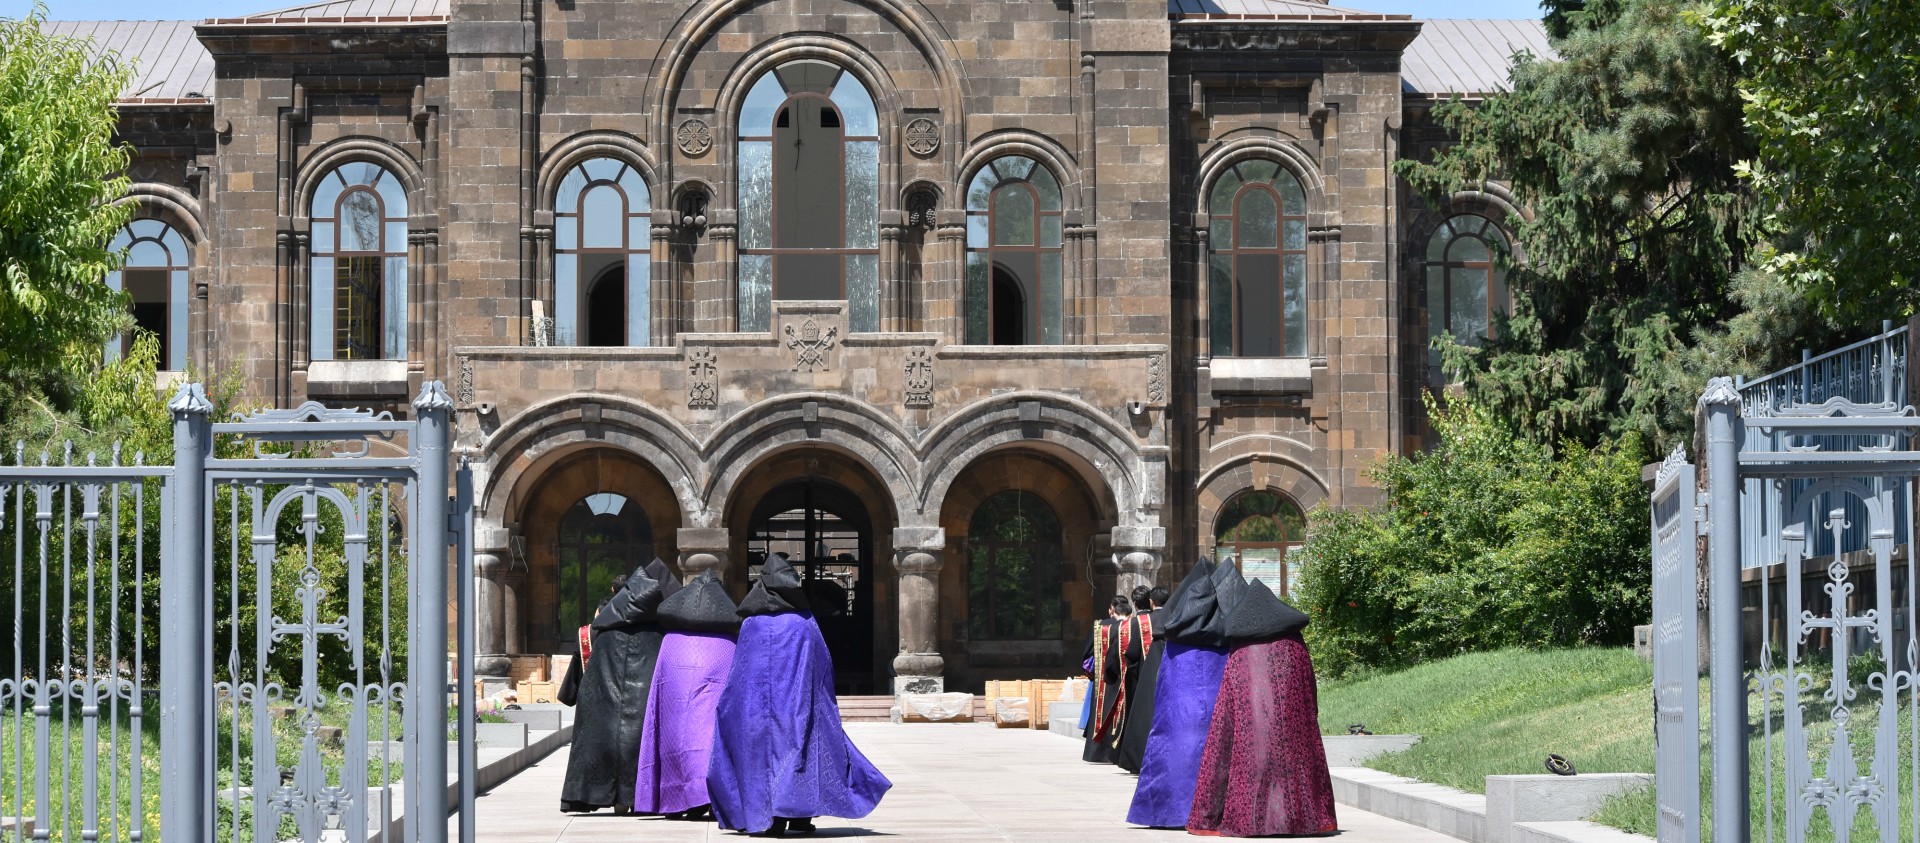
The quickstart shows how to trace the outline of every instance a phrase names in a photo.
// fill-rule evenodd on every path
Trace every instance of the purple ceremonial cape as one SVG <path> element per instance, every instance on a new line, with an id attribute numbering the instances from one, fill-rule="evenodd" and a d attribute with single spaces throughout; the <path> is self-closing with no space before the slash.
<path id="1" fill-rule="evenodd" d="M 1200 647 L 1168 641 L 1164 653 L 1155 694 L 1152 723 L 1135 792 L 1127 818 L 1128 823 L 1152 827 L 1184 828 L 1192 810 L 1195 786 L 1228 655 L 1224 648 Z"/>
<path id="2" fill-rule="evenodd" d="M 684 631 L 667 632 L 660 649 L 642 728 L 633 808 L 640 813 L 675 813 L 708 804 L 707 775 L 715 731 L 715 710 L 728 676 L 736 646 L 733 635 Z"/>
<path id="3" fill-rule="evenodd" d="M 714 816 L 720 828 L 757 833 L 769 830 L 775 817 L 806 818 L 821 816 L 860 818 L 871 812 L 891 785 L 845 735 L 834 693 L 832 664 L 822 635 L 809 611 L 745 617 L 730 671 L 716 711 L 716 728 L 707 781 Z"/>

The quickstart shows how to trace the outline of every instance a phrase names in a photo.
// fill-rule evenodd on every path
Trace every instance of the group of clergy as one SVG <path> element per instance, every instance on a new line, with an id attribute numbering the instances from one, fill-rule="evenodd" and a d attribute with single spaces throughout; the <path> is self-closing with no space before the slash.
<path id="1" fill-rule="evenodd" d="M 711 817 L 722 828 L 767 836 L 811 834 L 815 816 L 865 817 L 892 785 L 849 740 L 841 725 L 828 650 L 813 616 L 802 579 L 783 555 L 769 556 L 749 594 L 737 606 L 710 570 L 684 586 L 659 559 L 615 581 L 613 593 L 578 635 L 580 651 L 559 691 L 561 701 L 575 706 L 574 736 L 562 793 L 562 811 L 589 812 L 610 807 L 618 814 L 649 814 L 699 822 Z"/>
<path id="2" fill-rule="evenodd" d="M 1301 632 L 1309 620 L 1258 580 L 1246 581 L 1230 559 L 1219 564 L 1202 560 L 1173 591 L 1141 589 L 1113 600 L 1108 619 L 1096 624 L 1083 664 L 1092 681 L 1083 710 L 1086 761 L 1116 764 L 1139 776 L 1127 821 L 1138 826 L 1185 829 L 1194 835 L 1241 837 L 1323 834 L 1337 830 L 1330 774 L 1320 736 L 1315 678 Z"/>

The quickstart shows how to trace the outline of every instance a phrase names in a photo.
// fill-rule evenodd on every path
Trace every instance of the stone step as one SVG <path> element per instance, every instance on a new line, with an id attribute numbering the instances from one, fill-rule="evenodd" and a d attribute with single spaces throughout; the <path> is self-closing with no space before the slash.
<path id="1" fill-rule="evenodd" d="M 836 698 L 843 722 L 886 722 L 890 720 L 890 712 L 895 700 L 890 696 L 841 696 Z"/>

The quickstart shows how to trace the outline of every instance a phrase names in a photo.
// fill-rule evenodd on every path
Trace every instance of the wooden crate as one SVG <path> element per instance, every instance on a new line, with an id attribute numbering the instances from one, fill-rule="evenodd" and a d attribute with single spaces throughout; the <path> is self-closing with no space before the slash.
<path id="1" fill-rule="evenodd" d="M 571 654 L 555 654 L 549 657 L 549 672 L 546 678 L 547 681 L 558 682 L 563 680 L 576 657 Z"/>
<path id="2" fill-rule="evenodd" d="M 1068 680 L 1060 679 L 1031 680 L 1031 719 L 1030 724 L 1033 729 L 1049 729 L 1051 704 L 1062 699 Z"/>
<path id="3" fill-rule="evenodd" d="M 558 683 L 547 681 L 522 681 L 517 684 L 516 691 L 519 703 L 546 703 L 557 702 L 557 693 Z"/>
<path id="4" fill-rule="evenodd" d="M 986 714 L 999 728 L 1025 728 L 1031 723 L 1031 682 L 1027 680 L 988 680 L 983 698 Z M 1000 700 L 1021 700 L 1027 717 L 1008 719 L 1013 710 L 998 704 Z"/>
<path id="5" fill-rule="evenodd" d="M 519 655 L 510 657 L 510 681 L 517 688 L 520 683 L 529 681 L 538 682 L 548 681 L 553 678 L 548 672 L 546 655 Z"/>

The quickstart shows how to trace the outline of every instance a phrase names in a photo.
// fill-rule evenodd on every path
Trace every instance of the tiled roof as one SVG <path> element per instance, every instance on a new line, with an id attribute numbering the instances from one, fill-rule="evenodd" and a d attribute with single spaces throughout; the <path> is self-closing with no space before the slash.
<path id="1" fill-rule="evenodd" d="M 211 92 L 214 73 L 214 61 L 195 35 L 193 21 L 48 21 L 43 26 L 52 34 L 92 39 L 96 50 L 113 50 L 133 64 L 135 78 L 121 99 L 122 103 L 160 103 L 204 101 Z"/>
<path id="2" fill-rule="evenodd" d="M 1510 58 L 1514 53 L 1527 51 L 1543 59 L 1558 59 L 1540 20 L 1455 20 L 1423 20 L 1420 34 L 1404 51 L 1402 61 L 1403 89 L 1410 93 L 1445 96 L 1455 93 L 1482 94 L 1508 90 Z"/>
<path id="3" fill-rule="evenodd" d="M 1401 21 L 1412 20 L 1410 15 L 1393 15 L 1341 8 L 1316 0 L 1168 0 L 1169 16 L 1176 21 L 1207 20 L 1296 20 L 1367 21 Z"/>
<path id="4" fill-rule="evenodd" d="M 205 23 L 215 25 L 305 25 L 319 23 L 388 25 L 414 23 L 444 23 L 449 17 L 449 0 L 331 0 L 238 17 L 210 19 Z"/>

